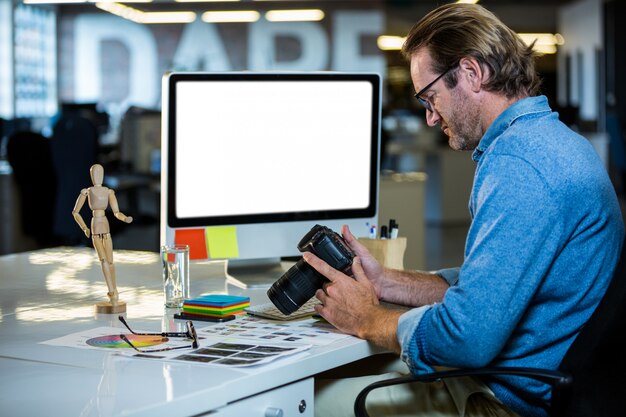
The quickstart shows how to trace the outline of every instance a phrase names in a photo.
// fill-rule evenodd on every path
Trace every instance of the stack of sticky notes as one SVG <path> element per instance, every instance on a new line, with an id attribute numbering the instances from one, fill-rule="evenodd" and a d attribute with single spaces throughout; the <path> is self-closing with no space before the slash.
<path id="1" fill-rule="evenodd" d="M 219 318 L 243 312 L 244 308 L 250 307 L 250 297 L 216 294 L 211 294 L 185 300 L 183 304 L 183 312 L 185 316 L 202 318 L 207 317 Z"/>

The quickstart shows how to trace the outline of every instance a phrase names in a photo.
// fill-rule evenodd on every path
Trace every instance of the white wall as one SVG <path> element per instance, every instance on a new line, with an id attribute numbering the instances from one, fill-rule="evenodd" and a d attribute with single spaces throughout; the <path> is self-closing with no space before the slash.
<path id="1" fill-rule="evenodd" d="M 596 51 L 603 49 L 603 31 L 602 4 L 601 0 L 581 0 L 560 8 L 557 19 L 557 30 L 565 38 L 565 44 L 559 47 L 559 52 L 557 72 L 558 78 L 558 103 L 563 106 L 569 104 L 579 107 L 581 120 L 595 120 L 599 118 L 598 83 L 600 75 L 596 60 Z M 570 103 L 567 103 L 566 83 L 569 79 Z M 570 68 L 566 68 L 566 55 L 570 55 L 571 63 Z M 569 70 L 569 77 L 565 76 Z"/>

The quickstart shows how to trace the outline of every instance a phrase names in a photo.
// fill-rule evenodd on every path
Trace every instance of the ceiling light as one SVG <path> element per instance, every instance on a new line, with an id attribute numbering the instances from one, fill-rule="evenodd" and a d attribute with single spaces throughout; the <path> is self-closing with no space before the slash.
<path id="1" fill-rule="evenodd" d="M 239 22 L 255 22 L 259 20 L 260 16 L 259 12 L 251 10 L 247 11 L 208 11 L 203 13 L 201 17 L 204 22 L 211 23 Z"/>
<path id="2" fill-rule="evenodd" d="M 377 38 L 377 45 L 379 49 L 384 50 L 400 50 L 406 38 L 405 37 L 397 36 L 382 35 Z"/>
<path id="3" fill-rule="evenodd" d="M 474 4 L 478 3 L 479 0 L 457 0 L 457 3 L 470 4 Z"/>
<path id="4" fill-rule="evenodd" d="M 533 52 L 534 51 L 541 54 L 554 54 L 558 51 L 555 45 L 545 45 L 535 44 L 533 48 Z"/>
<path id="5" fill-rule="evenodd" d="M 563 36 L 557 33 L 556 34 L 546 33 L 518 33 L 518 37 L 519 35 L 525 43 L 529 44 L 536 40 L 536 44 L 549 45 L 564 45 L 564 40 Z"/>
<path id="6" fill-rule="evenodd" d="M 97 2 L 95 7 L 134 22 L 142 24 L 155 24 L 178 23 L 190 23 L 196 20 L 196 13 L 188 11 L 170 12 L 146 12 L 118 3 Z"/>
<path id="7" fill-rule="evenodd" d="M 543 33 L 518 33 L 518 35 L 528 46 L 534 42 L 533 50 L 539 53 L 548 54 L 553 54 L 557 52 L 557 45 L 564 45 L 564 40 L 563 36 L 559 34 Z"/>
<path id="8" fill-rule="evenodd" d="M 321 21 L 325 15 L 323 11 L 319 9 L 301 9 L 299 10 L 271 10 L 266 12 L 265 16 L 266 20 L 273 22 L 302 21 Z"/>

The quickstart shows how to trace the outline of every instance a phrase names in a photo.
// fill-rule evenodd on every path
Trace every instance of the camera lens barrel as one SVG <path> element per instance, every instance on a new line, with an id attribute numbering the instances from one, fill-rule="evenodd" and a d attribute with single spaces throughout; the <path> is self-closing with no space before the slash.
<path id="1" fill-rule="evenodd" d="M 302 258 L 276 281 L 268 291 L 267 295 L 276 307 L 284 314 L 288 315 L 295 311 L 315 295 L 316 290 L 321 288 L 327 279 L 304 261 Z M 332 267 L 351 276 L 351 267 L 354 253 L 340 236 L 329 228 L 321 225 L 315 225 L 300 241 L 297 248 L 302 252 L 312 252 Z"/>
<path id="2" fill-rule="evenodd" d="M 321 288 L 327 279 L 310 266 L 301 258 L 297 263 L 290 268 L 279 280 L 274 283 L 267 293 L 268 296 L 274 305 L 284 314 L 289 315 L 298 309 L 312 297 L 313 297 L 317 289 Z"/>

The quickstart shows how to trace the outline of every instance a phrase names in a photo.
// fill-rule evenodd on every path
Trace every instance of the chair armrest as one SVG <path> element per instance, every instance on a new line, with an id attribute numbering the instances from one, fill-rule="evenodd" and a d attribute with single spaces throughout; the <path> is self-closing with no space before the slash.
<path id="1" fill-rule="evenodd" d="M 356 417 L 369 417 L 365 407 L 366 396 L 373 390 L 378 388 L 412 382 L 433 382 L 442 379 L 453 377 L 491 375 L 514 375 L 526 377 L 544 382 L 553 386 L 567 385 L 571 383 L 572 379 L 569 375 L 556 371 L 537 368 L 511 367 L 487 367 L 483 368 L 459 369 L 415 375 L 411 375 L 375 382 L 365 387 L 358 395 L 355 401 L 354 410 Z"/>

